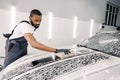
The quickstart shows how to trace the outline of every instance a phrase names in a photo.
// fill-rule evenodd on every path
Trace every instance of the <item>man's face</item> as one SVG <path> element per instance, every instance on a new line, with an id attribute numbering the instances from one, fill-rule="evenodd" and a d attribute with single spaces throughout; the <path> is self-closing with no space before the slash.
<path id="1" fill-rule="evenodd" d="M 38 28 L 41 22 L 42 18 L 42 16 L 37 15 L 33 15 L 29 17 L 32 24 L 37 28 Z"/>

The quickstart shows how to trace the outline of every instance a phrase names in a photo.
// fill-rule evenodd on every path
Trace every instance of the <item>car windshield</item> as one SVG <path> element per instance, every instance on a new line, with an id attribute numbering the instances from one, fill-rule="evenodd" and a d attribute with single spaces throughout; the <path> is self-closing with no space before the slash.
<path id="1" fill-rule="evenodd" d="M 112 55 L 120 57 L 120 33 L 119 32 L 115 32 L 113 33 L 101 33 L 97 34 L 82 42 L 82 44 L 80 44 L 81 46 L 95 50 L 99 51 Z"/>

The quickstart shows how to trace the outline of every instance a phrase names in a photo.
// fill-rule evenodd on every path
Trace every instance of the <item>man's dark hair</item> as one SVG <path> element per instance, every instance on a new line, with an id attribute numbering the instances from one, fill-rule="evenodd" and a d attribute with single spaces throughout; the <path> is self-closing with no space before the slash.
<path id="1" fill-rule="evenodd" d="M 36 15 L 41 16 L 42 14 L 38 9 L 34 9 L 30 12 L 30 16 Z"/>

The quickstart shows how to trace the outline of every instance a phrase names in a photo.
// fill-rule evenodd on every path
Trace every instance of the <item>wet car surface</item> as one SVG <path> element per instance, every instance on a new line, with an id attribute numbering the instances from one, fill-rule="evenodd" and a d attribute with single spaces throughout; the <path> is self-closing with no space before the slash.
<path id="1" fill-rule="evenodd" d="M 116 33 L 103 33 L 97 34 L 94 36 L 86 40 L 80 44 L 80 47 L 76 48 L 76 55 L 72 57 L 67 58 L 62 60 L 55 60 L 53 56 L 53 54 L 47 54 L 43 55 L 39 54 L 35 54 L 27 55 L 20 59 L 14 62 L 7 67 L 4 71 L 2 75 L 2 79 L 15 80 L 119 80 L 120 78 L 119 76 L 120 72 L 119 67 L 120 69 L 120 50 L 119 46 L 120 42 L 120 36 L 119 32 L 114 32 Z"/>

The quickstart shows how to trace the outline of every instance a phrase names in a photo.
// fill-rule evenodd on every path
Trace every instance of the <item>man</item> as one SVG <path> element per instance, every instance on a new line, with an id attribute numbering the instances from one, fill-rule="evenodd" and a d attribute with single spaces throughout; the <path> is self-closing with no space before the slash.
<path id="1" fill-rule="evenodd" d="M 39 28 L 39 26 L 41 22 L 42 18 L 42 14 L 39 10 L 35 9 L 34 9 L 30 12 L 29 21 L 22 21 L 13 29 L 12 33 L 8 36 L 7 37 L 8 39 L 6 41 L 6 56 L 4 64 L 4 67 L 8 66 L 11 63 L 18 59 L 27 54 L 27 49 L 28 43 L 34 48 L 45 51 L 58 53 L 60 52 L 64 52 L 66 54 L 70 53 L 69 49 L 57 49 L 49 47 L 37 41 L 33 35 L 34 31 L 38 28 Z"/>

